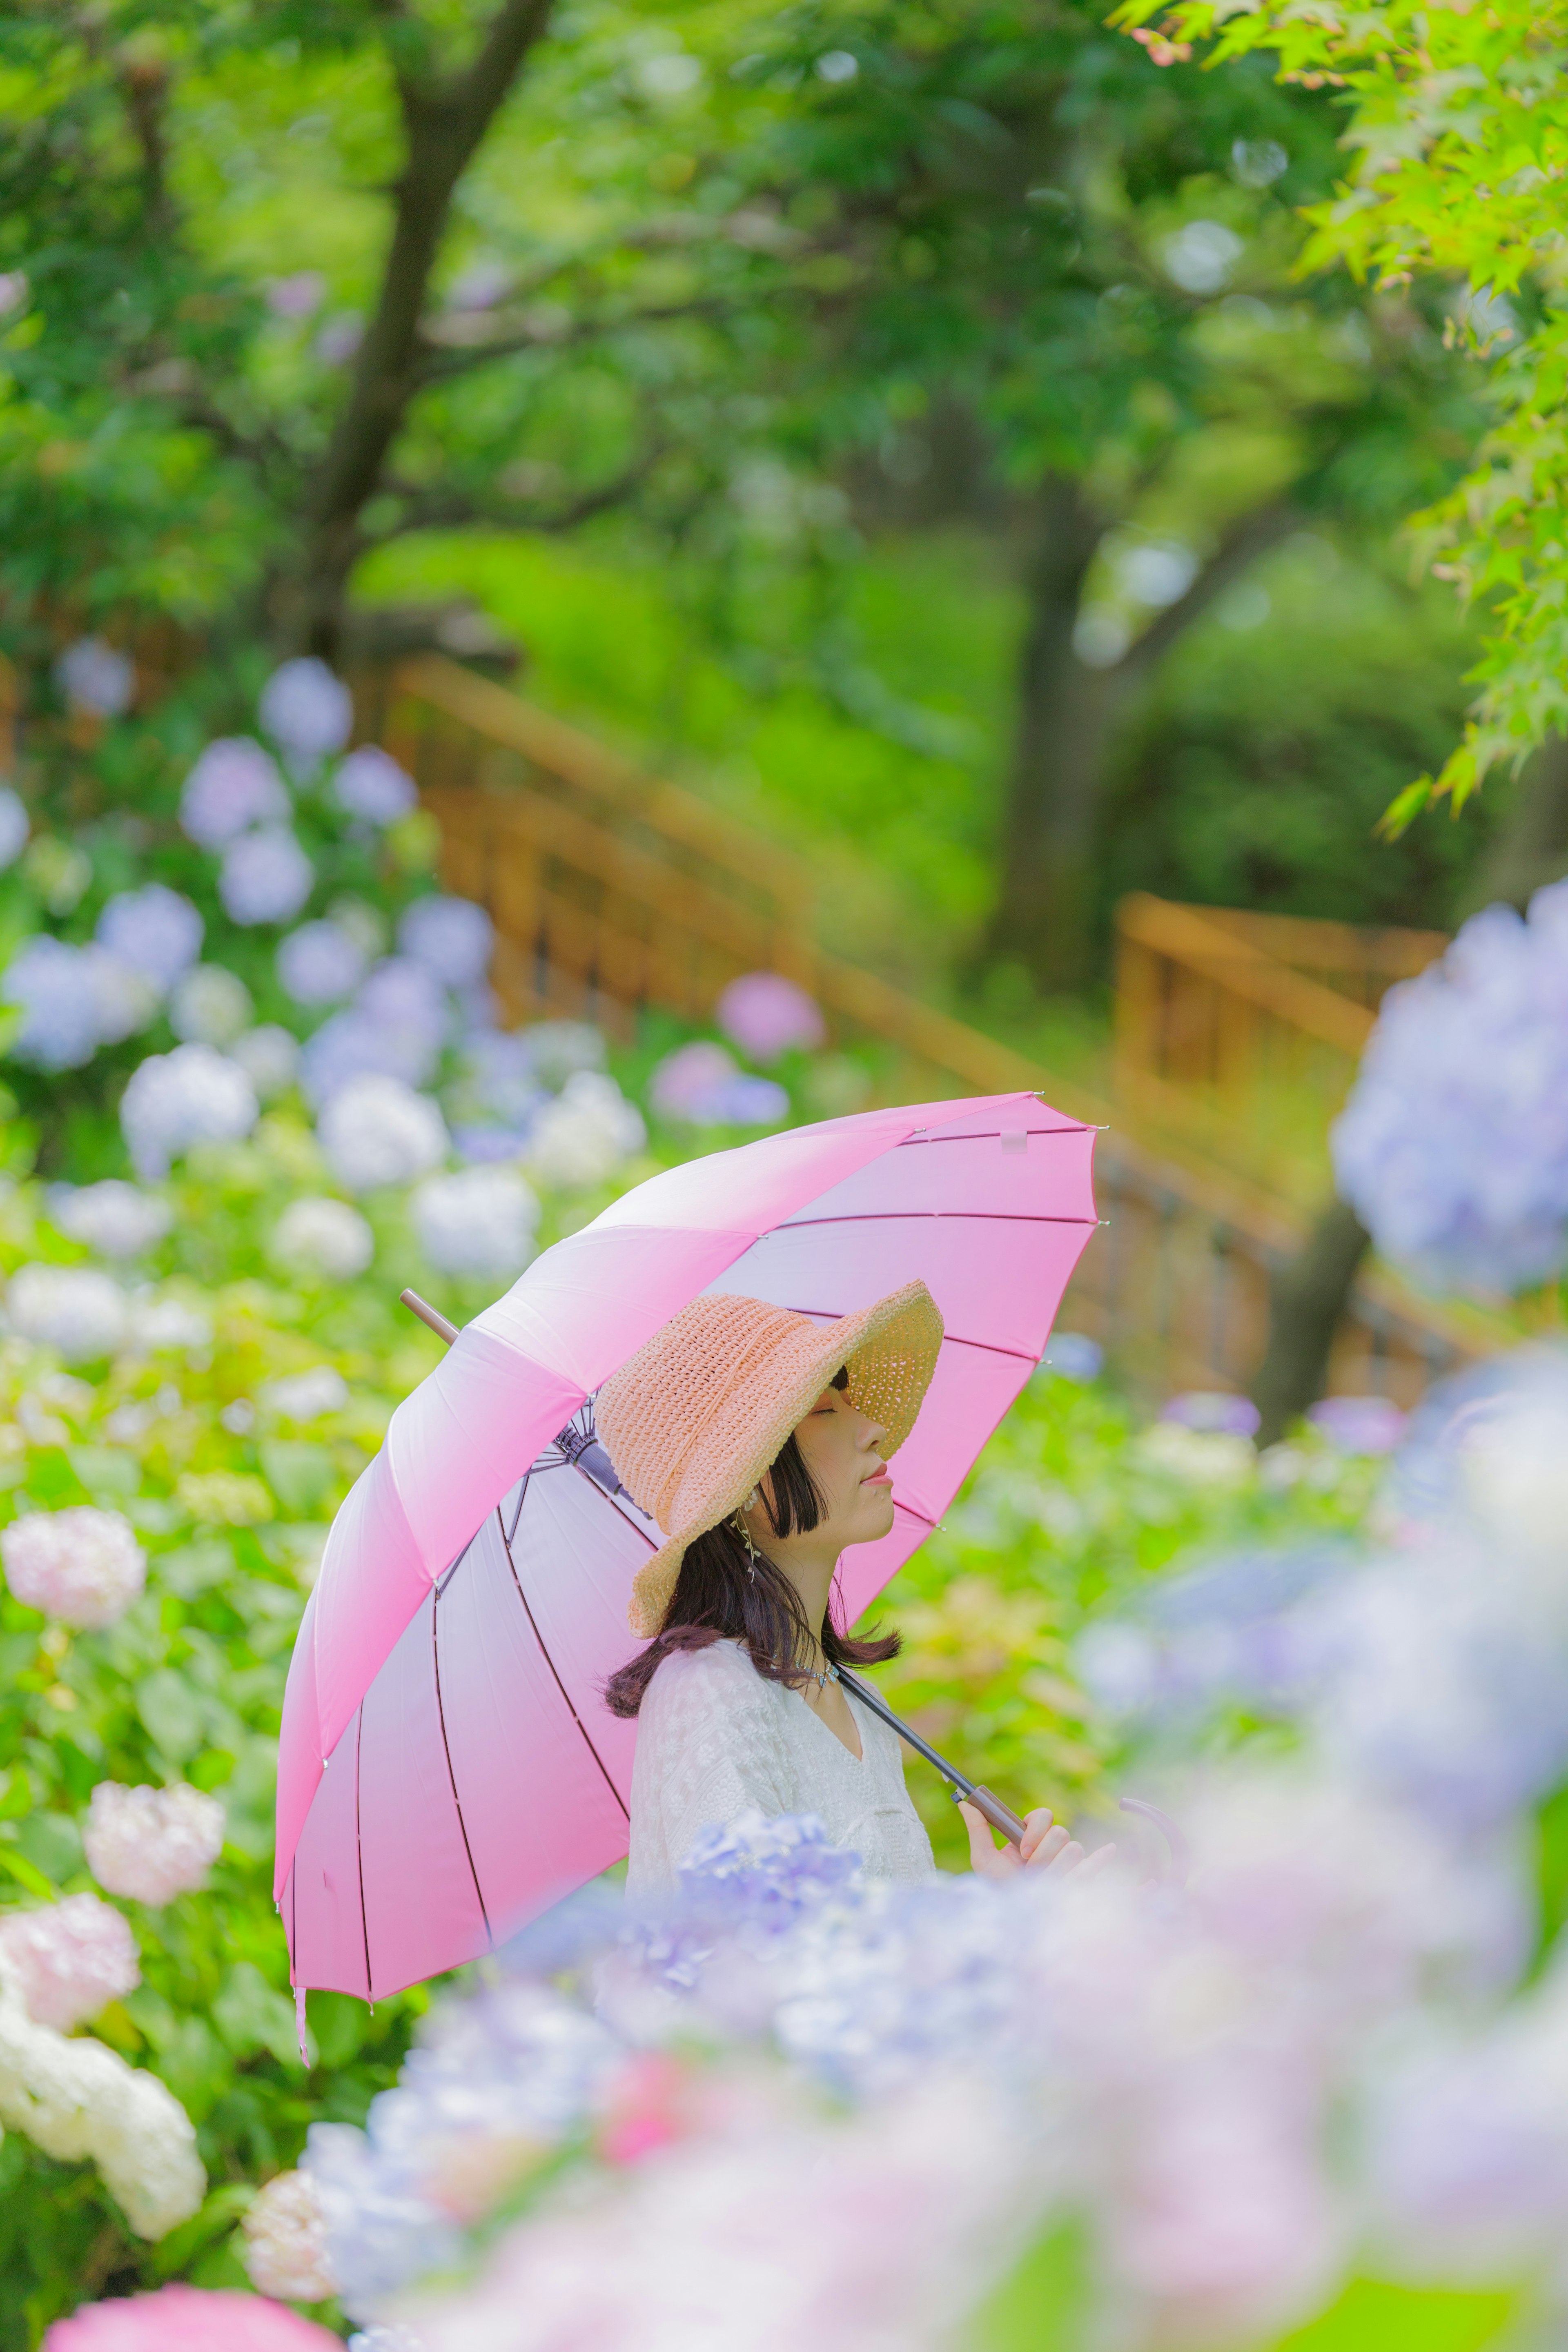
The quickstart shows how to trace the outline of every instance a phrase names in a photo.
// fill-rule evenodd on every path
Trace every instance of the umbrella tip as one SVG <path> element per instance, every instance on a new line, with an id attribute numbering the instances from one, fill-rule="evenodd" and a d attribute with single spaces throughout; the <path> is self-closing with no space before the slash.
<path id="1" fill-rule="evenodd" d="M 458 1327 L 413 1290 L 405 1288 L 399 1295 L 400 1303 L 410 1310 L 449 1346 L 459 1337 Z"/>

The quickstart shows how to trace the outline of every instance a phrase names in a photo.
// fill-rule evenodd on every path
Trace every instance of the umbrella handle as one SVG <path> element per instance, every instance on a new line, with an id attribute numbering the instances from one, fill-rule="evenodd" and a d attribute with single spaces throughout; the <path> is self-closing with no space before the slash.
<path id="1" fill-rule="evenodd" d="M 984 1786 L 977 1784 L 966 1788 L 955 1788 L 952 1791 L 953 1802 L 970 1804 L 981 1813 L 990 1826 L 1016 1846 L 1019 1845 L 1026 1826 L 1007 1806 Z"/>

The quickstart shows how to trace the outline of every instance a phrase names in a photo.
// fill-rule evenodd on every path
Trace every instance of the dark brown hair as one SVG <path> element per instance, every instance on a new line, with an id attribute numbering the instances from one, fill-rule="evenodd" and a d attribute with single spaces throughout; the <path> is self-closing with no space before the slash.
<path id="1" fill-rule="evenodd" d="M 742 1640 L 759 1675 L 798 1687 L 812 1678 L 797 1660 L 811 1655 L 816 1644 L 793 1582 L 761 1551 L 752 1559 L 731 1517 L 695 1538 L 683 1557 L 664 1627 L 656 1638 L 605 1683 L 605 1703 L 619 1717 L 636 1717 L 658 1665 L 672 1652 L 699 1650 L 726 1637 Z M 781 1537 L 811 1531 L 820 1521 L 825 1501 L 791 1433 L 770 1469 L 771 1500 L 764 1493 L 763 1507 L 774 1532 Z M 856 1665 L 880 1663 L 899 1654 L 899 1635 L 856 1641 L 835 1625 L 831 1601 L 821 1635 L 821 1651 L 828 1663 Z M 830 1385 L 846 1388 L 847 1376 L 842 1370 Z"/>

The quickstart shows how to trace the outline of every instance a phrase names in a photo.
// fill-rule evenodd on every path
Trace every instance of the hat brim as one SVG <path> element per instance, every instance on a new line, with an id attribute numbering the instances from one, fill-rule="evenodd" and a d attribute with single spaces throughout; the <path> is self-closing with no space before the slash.
<path id="1" fill-rule="evenodd" d="M 677 1493 L 670 1512 L 675 1529 L 636 1575 L 627 1622 L 637 1635 L 651 1639 L 664 1625 L 685 1551 L 692 1541 L 732 1514 L 770 1469 L 786 1440 L 840 1370 L 847 1370 L 849 1402 L 884 1427 L 883 1457 L 894 1454 L 911 1431 L 936 1366 L 943 1334 L 942 1318 L 924 1283 L 916 1280 L 858 1313 L 805 1330 L 728 1396 L 703 1453 L 710 1463 L 716 1453 L 728 1465 L 721 1483 L 704 1476 L 701 1492 Z"/>

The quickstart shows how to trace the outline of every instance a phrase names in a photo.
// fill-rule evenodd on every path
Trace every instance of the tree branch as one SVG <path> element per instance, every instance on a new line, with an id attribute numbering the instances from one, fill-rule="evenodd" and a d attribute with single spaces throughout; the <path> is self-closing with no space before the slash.
<path id="1" fill-rule="evenodd" d="M 722 316 L 735 306 L 717 297 L 656 306 L 610 318 L 574 320 L 559 330 L 553 325 L 521 326 L 516 333 L 497 337 L 487 342 L 447 349 L 425 347 L 426 354 L 416 365 L 414 378 L 420 390 L 452 380 L 499 359 L 538 349 L 560 350 L 583 345 L 623 330 L 689 318 Z"/>
<path id="2" fill-rule="evenodd" d="M 364 551 L 417 530 L 485 526 L 506 530 L 524 530 L 552 534 L 570 530 L 632 497 L 654 468 L 668 445 L 661 440 L 649 445 L 621 474 L 553 509 L 544 509 L 525 500 L 511 500 L 454 490 L 409 491 L 403 493 L 403 509 L 396 521 L 385 530 L 362 535 Z"/>
<path id="3" fill-rule="evenodd" d="M 1302 523 L 1302 514 L 1290 499 L 1276 499 L 1240 519 L 1226 534 L 1215 552 L 1180 597 L 1160 613 L 1110 671 L 1118 683 L 1132 683 L 1146 674 L 1227 586 L 1243 574 L 1252 563 Z"/>

